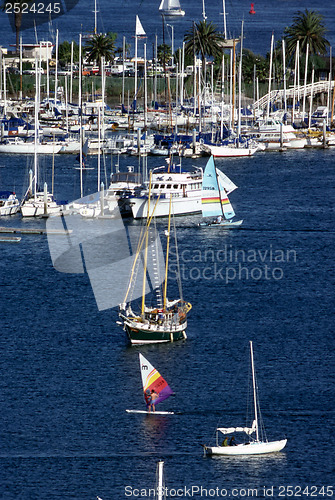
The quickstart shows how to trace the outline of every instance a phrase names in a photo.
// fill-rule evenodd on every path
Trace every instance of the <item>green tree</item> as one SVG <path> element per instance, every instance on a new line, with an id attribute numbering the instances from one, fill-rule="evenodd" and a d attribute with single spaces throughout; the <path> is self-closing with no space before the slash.
<path id="1" fill-rule="evenodd" d="M 101 62 L 101 58 L 104 57 L 106 62 L 109 61 L 113 61 L 115 52 L 115 42 L 110 35 L 96 34 L 86 42 L 85 49 L 87 53 L 87 57 L 89 62 L 94 62 L 100 67 Z"/>
<path id="2" fill-rule="evenodd" d="M 299 48 L 302 52 L 306 51 L 307 42 L 309 45 L 309 50 L 311 54 L 321 55 L 325 55 L 330 44 L 325 37 L 327 30 L 323 21 L 323 16 L 319 13 L 305 9 L 305 12 L 298 11 L 293 19 L 293 24 L 289 27 L 285 28 L 284 33 L 284 38 L 286 42 L 286 48 L 289 55 L 295 52 L 297 41 L 299 41 Z"/>
<path id="3" fill-rule="evenodd" d="M 65 41 L 59 45 L 58 50 L 58 58 L 62 67 L 66 64 L 71 62 L 71 42 Z M 78 61 L 79 59 L 79 47 L 78 45 L 75 41 L 73 44 L 73 61 Z"/>
<path id="4" fill-rule="evenodd" d="M 193 24 L 191 29 L 187 31 L 184 37 L 185 42 L 185 50 L 186 54 L 191 55 L 195 54 L 200 56 L 202 60 L 202 67 L 203 75 L 205 74 L 206 68 L 205 62 L 207 57 L 215 57 L 218 55 L 222 54 L 222 43 L 224 40 L 224 35 L 219 32 L 217 27 L 213 23 L 205 20 Z"/>
<path id="5" fill-rule="evenodd" d="M 157 58 L 159 63 L 164 66 L 168 64 L 171 60 L 172 55 L 170 46 L 166 44 L 160 44 L 157 48 Z"/>

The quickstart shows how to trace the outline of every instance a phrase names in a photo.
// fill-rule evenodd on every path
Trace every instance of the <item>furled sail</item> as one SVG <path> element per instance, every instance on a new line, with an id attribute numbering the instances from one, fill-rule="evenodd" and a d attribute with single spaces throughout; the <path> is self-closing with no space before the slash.
<path id="1" fill-rule="evenodd" d="M 247 427 L 239 427 L 221 428 L 222 427 L 216 429 L 224 434 L 230 434 L 236 432 L 243 432 L 249 435 L 250 435 L 256 431 L 256 421 L 254 420 L 251 428 Z"/>
<path id="2" fill-rule="evenodd" d="M 146 401 L 147 401 L 146 395 L 153 390 L 158 394 L 158 398 L 155 401 L 155 405 L 156 405 L 169 397 L 173 392 L 167 383 L 161 375 L 141 353 L 139 353 L 140 366 L 144 396 Z"/>

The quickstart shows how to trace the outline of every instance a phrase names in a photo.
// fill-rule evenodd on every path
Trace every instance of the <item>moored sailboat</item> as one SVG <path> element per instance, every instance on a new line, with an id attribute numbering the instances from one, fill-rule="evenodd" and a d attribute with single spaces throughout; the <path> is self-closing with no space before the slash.
<path id="1" fill-rule="evenodd" d="M 203 445 L 204 451 L 207 455 L 224 455 L 228 456 L 249 455 L 257 455 L 278 452 L 282 450 L 286 445 L 287 439 L 275 441 L 268 441 L 265 435 L 264 427 L 260 425 L 260 415 L 258 397 L 258 392 L 257 388 L 253 354 L 253 345 L 251 340 L 250 342 L 250 349 L 252 380 L 253 394 L 254 412 L 254 419 L 251 427 L 232 427 L 224 428 L 219 426 L 216 430 L 216 446 L 211 446 Z M 224 439 L 222 445 L 219 445 L 219 433 L 226 435 L 242 432 L 249 437 L 246 443 L 233 444 L 231 439 L 228 445 L 228 438 Z"/>
<path id="2" fill-rule="evenodd" d="M 124 301 L 119 307 L 119 315 L 124 329 L 127 333 L 131 344 L 163 343 L 186 339 L 187 315 L 192 306 L 183 300 L 180 284 L 180 298 L 170 301 L 167 297 L 167 282 L 168 278 L 172 199 L 171 196 L 170 201 L 170 210 L 168 224 L 165 266 L 162 262 L 159 267 L 159 253 L 157 249 L 157 239 L 150 233 L 153 217 L 148 215 L 143 233 L 141 234 L 135 256 L 128 287 Z M 142 299 L 140 312 L 136 313 L 132 310 L 131 293 L 137 274 L 142 256 L 143 262 Z M 145 303 L 148 267 L 151 263 L 153 276 L 156 281 L 155 287 L 152 291 L 156 293 L 156 303 L 150 306 Z M 165 267 L 165 276 L 161 280 L 159 269 Z M 150 213 L 150 187 L 148 213 Z M 153 252 L 149 259 L 148 255 L 149 249 Z M 162 291 L 160 285 L 164 283 Z"/>

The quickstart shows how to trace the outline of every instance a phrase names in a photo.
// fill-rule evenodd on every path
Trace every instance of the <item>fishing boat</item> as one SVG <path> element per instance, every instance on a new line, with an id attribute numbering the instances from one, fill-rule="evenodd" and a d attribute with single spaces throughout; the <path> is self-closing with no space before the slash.
<path id="1" fill-rule="evenodd" d="M 174 412 L 168 411 L 157 411 L 156 408 L 157 405 L 171 396 L 173 392 L 165 380 L 161 375 L 141 353 L 139 353 L 139 358 L 143 392 L 144 397 L 147 409 L 145 410 L 125 410 L 129 413 L 141 413 L 161 415 L 174 414 Z"/>
<path id="2" fill-rule="evenodd" d="M 219 426 L 216 430 L 216 446 L 209 446 L 203 445 L 206 455 L 223 455 L 227 456 L 250 455 L 257 455 L 278 452 L 284 448 L 287 442 L 287 439 L 276 441 L 268 441 L 265 434 L 264 426 L 262 425 L 258 398 L 258 392 L 254 362 L 252 341 L 250 341 L 250 351 L 253 393 L 253 399 L 254 419 L 251 427 L 232 427 L 224 428 Z M 219 435 L 223 434 L 225 436 L 236 433 L 242 433 L 247 436 L 247 442 L 236 444 L 232 444 L 232 439 L 228 440 L 226 436 L 221 446 L 219 443 Z"/>
<path id="3" fill-rule="evenodd" d="M 168 17 L 183 16 L 185 15 L 185 11 L 181 9 L 181 6 L 179 0 L 162 0 L 160 4 L 159 9 L 160 14 Z"/>
<path id="4" fill-rule="evenodd" d="M 241 226 L 243 220 L 234 221 L 235 212 L 229 200 L 228 195 L 238 187 L 221 171 L 215 167 L 213 156 L 211 156 L 206 165 L 203 178 L 201 202 L 202 204 L 202 214 L 204 218 L 211 217 L 216 217 L 214 219 L 200 223 L 200 226 L 204 226 L 214 228 L 223 227 L 228 228 L 232 228 Z"/>
<path id="5" fill-rule="evenodd" d="M 167 283 L 168 279 L 172 200 L 171 196 L 167 233 L 166 258 L 164 263 L 162 257 L 163 252 L 159 251 L 153 222 L 153 215 L 147 217 L 146 223 L 140 236 L 128 286 L 123 303 L 119 307 L 119 316 L 123 322 L 117 322 L 122 325 L 128 336 L 131 344 L 146 344 L 171 342 L 186 339 L 187 315 L 192 306 L 183 300 L 180 280 L 178 279 L 180 298 L 168 301 L 167 294 Z M 139 312 L 133 312 L 132 295 L 137 282 L 140 276 L 139 267 L 143 261 L 142 292 L 137 296 L 142 298 Z M 151 305 L 146 305 L 146 295 L 148 286 L 151 286 L 151 291 L 157 300 Z M 175 235 L 175 246 L 177 250 L 176 233 Z M 150 213 L 150 203 L 147 211 Z M 162 272 L 165 267 L 164 278 Z"/>
<path id="6" fill-rule="evenodd" d="M 10 191 L 0 191 L 0 216 L 4 216 L 13 215 L 17 213 L 20 207 L 20 203 L 16 196 L 16 194 Z"/>
<path id="7" fill-rule="evenodd" d="M 201 192 L 203 172 L 200 167 L 183 168 L 181 163 L 177 165 L 173 164 L 171 166 L 168 158 L 167 165 L 152 169 L 152 184 L 150 188 L 151 203 L 149 203 L 149 186 L 145 185 L 135 191 L 134 195 L 127 197 L 124 201 L 129 207 L 134 219 L 146 218 L 148 214 L 152 216 L 153 207 L 155 207 L 155 217 L 169 217 L 169 211 L 170 199 L 173 198 L 173 209 L 174 215 L 183 215 L 201 212 Z M 151 206 L 151 210 L 147 211 L 149 206 Z"/>

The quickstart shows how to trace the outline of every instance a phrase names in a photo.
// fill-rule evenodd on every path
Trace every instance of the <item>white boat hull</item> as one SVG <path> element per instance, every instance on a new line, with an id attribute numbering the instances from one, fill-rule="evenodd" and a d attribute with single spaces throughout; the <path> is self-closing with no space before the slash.
<path id="1" fill-rule="evenodd" d="M 231 146 L 224 146 L 206 145 L 210 150 L 211 154 L 216 158 L 221 157 L 242 157 L 251 156 L 256 153 L 259 147 L 239 147 L 239 148 Z"/>
<path id="2" fill-rule="evenodd" d="M 285 446 L 287 442 L 287 438 L 283 440 L 270 442 L 253 442 L 245 444 L 239 444 L 235 446 L 223 446 L 209 447 L 205 446 L 206 454 L 211 455 L 233 456 L 246 455 L 257 455 L 278 452 L 282 450 Z"/>
<path id="3" fill-rule="evenodd" d="M 34 147 L 35 149 L 34 143 L 15 143 L 11 144 L 0 144 L 0 153 L 15 154 L 34 154 Z M 56 144 L 37 144 L 37 154 L 57 154 L 62 147 L 62 145 Z"/>
<path id="4" fill-rule="evenodd" d="M 217 228 L 221 227 L 228 228 L 240 227 L 242 225 L 243 221 L 244 220 L 240 220 L 236 221 L 226 221 L 219 223 L 214 223 L 216 222 L 210 223 L 208 223 L 204 222 L 199 224 L 199 226 L 204 227 Z"/>
<path id="5" fill-rule="evenodd" d="M 173 198 L 173 209 L 174 215 L 182 215 L 201 212 L 201 194 L 199 190 L 199 194 L 193 198 Z M 147 217 L 148 205 L 147 199 L 139 198 L 130 198 L 130 204 L 133 216 L 135 219 Z M 168 217 L 169 213 L 170 198 L 160 199 L 155 209 L 155 200 L 152 200 L 150 204 L 150 214 L 151 216 L 154 209 L 155 217 Z"/>
<path id="6" fill-rule="evenodd" d="M 126 409 L 126 412 L 129 413 L 141 414 L 156 415 L 173 415 L 174 413 L 175 412 L 163 411 L 153 411 L 149 412 L 148 410 L 132 410 Z"/>

